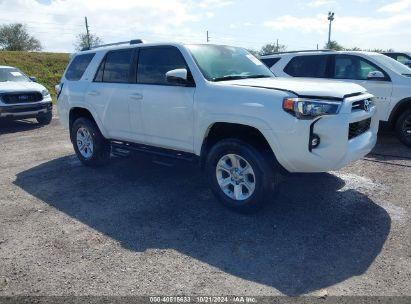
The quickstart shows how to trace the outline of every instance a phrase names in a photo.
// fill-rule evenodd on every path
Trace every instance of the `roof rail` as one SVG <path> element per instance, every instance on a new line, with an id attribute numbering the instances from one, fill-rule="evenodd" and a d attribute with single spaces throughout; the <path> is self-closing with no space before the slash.
<path id="1" fill-rule="evenodd" d="M 260 57 L 274 55 L 280 54 L 295 53 L 313 52 L 335 52 L 335 50 L 329 49 L 322 49 L 320 50 L 316 49 L 314 50 L 304 50 L 292 51 L 276 52 L 260 56 Z"/>
<path id="2" fill-rule="evenodd" d="M 98 45 L 91 47 L 86 47 L 81 50 L 81 51 L 85 51 L 98 48 L 111 46 L 115 46 L 120 45 L 127 44 L 131 45 L 144 43 L 145 42 L 141 39 L 134 39 L 129 41 L 125 41 L 119 42 L 106 44 Z"/>

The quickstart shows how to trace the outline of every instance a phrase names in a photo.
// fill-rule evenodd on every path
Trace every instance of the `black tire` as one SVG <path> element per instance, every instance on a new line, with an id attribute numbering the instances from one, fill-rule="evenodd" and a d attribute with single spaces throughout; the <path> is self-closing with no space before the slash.
<path id="1" fill-rule="evenodd" d="M 39 124 L 46 125 L 51 123 L 52 119 L 52 111 L 48 111 L 47 113 L 41 114 L 36 117 L 36 119 Z"/>
<path id="2" fill-rule="evenodd" d="M 87 166 L 94 167 L 101 166 L 107 163 L 110 157 L 110 153 L 111 147 L 109 142 L 104 138 L 95 122 L 85 117 L 77 118 L 72 125 L 71 132 L 71 137 L 73 145 L 75 151 L 77 156 L 82 163 Z M 91 139 L 93 148 L 92 149 L 89 157 L 85 157 L 80 151 L 77 142 L 77 133 L 80 128 L 86 129 L 89 134 L 91 134 Z"/>
<path id="3" fill-rule="evenodd" d="M 280 182 L 280 171 L 276 169 L 275 162 L 270 160 L 263 151 L 260 151 L 251 145 L 243 141 L 236 139 L 224 139 L 213 146 L 207 156 L 206 165 L 206 173 L 213 193 L 223 205 L 239 213 L 252 213 L 258 211 L 267 203 L 272 200 L 273 196 Z M 230 154 L 234 154 L 239 156 L 245 160 L 251 166 L 255 176 L 254 184 L 255 186 L 254 192 L 246 199 L 242 200 L 233 199 L 223 191 L 218 182 L 216 170 L 218 162 L 222 159 L 222 157 Z M 230 185 L 226 190 L 230 192 L 230 186 L 234 189 L 235 183 Z M 234 195 L 234 190 L 232 190 L 232 195 Z"/>
<path id="4" fill-rule="evenodd" d="M 407 133 L 411 131 L 411 109 L 407 109 L 397 120 L 396 125 L 396 134 L 399 139 L 401 142 L 409 147 L 411 147 L 411 133 Z"/>

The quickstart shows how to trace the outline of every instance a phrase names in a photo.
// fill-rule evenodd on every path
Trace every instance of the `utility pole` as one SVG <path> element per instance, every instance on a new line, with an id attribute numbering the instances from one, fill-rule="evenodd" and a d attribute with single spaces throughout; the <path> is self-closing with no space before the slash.
<path id="1" fill-rule="evenodd" d="M 88 24 L 87 17 L 85 17 L 85 24 L 86 28 L 87 42 L 89 50 L 91 48 L 90 37 L 89 29 Z"/>
<path id="2" fill-rule="evenodd" d="M 211 42 L 210 41 L 209 31 L 207 29 L 206 36 L 207 34 L 207 38 L 205 39 L 207 39 L 207 43 Z"/>
<path id="3" fill-rule="evenodd" d="M 277 38 L 276 43 L 276 51 L 279 52 L 279 41 Z"/>
<path id="4" fill-rule="evenodd" d="M 327 43 L 329 49 L 331 46 L 331 35 L 332 21 L 334 21 L 334 12 L 332 12 L 330 11 L 328 15 L 329 25 L 328 43 L 328 45 Z"/>

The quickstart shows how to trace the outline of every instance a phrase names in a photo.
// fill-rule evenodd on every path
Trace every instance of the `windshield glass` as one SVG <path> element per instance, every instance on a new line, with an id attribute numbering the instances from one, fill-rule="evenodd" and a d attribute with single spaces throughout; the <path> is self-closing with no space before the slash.
<path id="1" fill-rule="evenodd" d="M 0 82 L 4 82 L 8 81 L 13 82 L 27 82 L 31 81 L 25 74 L 18 69 L 14 68 L 0 68 Z"/>
<path id="2" fill-rule="evenodd" d="M 406 76 L 411 75 L 411 69 L 405 65 L 397 61 L 396 60 L 384 55 L 373 55 L 373 58 L 379 63 L 383 66 L 386 67 L 399 74 L 406 75 Z"/>
<path id="3" fill-rule="evenodd" d="M 247 51 L 241 48 L 227 46 L 209 45 L 187 45 L 187 46 L 203 75 L 207 79 L 213 81 L 220 81 L 236 79 L 274 77 L 274 74 L 259 60 Z"/>

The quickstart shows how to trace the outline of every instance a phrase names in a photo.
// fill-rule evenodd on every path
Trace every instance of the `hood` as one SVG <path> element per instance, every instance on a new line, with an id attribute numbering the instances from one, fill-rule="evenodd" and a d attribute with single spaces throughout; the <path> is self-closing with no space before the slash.
<path id="1" fill-rule="evenodd" d="M 45 87 L 35 82 L 10 82 L 6 81 L 8 82 L 0 82 L 0 93 L 19 92 L 37 91 L 40 92 L 45 89 Z"/>
<path id="2" fill-rule="evenodd" d="M 224 81 L 223 83 L 230 85 L 246 86 L 255 87 L 285 91 L 296 94 L 297 96 L 312 97 L 326 97 L 343 99 L 348 96 L 355 96 L 367 91 L 366 89 L 359 85 L 352 83 L 331 80 L 300 78 L 285 78 L 277 77 L 275 78 L 242 79 L 240 80 Z"/>

